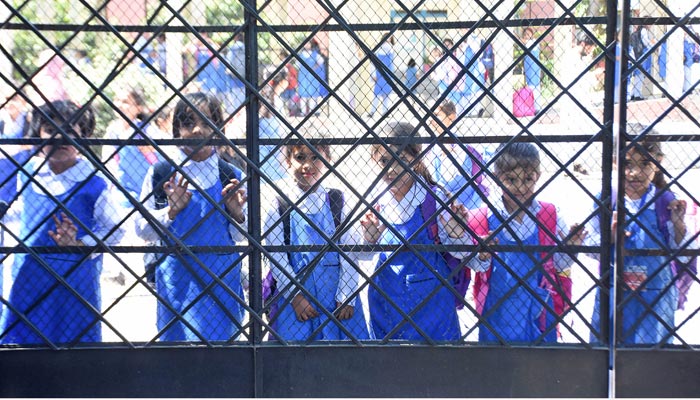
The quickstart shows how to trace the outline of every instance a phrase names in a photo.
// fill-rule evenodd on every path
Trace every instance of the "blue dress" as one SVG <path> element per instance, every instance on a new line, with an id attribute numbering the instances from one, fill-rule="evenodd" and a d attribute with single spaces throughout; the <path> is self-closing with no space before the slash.
<path id="1" fill-rule="evenodd" d="M 298 85 L 297 89 L 298 93 L 301 98 L 306 98 L 321 97 L 321 85 L 320 80 L 313 76 L 312 70 L 317 73 L 323 80 L 324 75 L 318 74 L 319 71 L 319 66 L 323 66 L 321 59 L 321 55 L 316 51 L 311 51 L 303 50 L 297 54 L 301 61 L 298 73 Z"/>
<path id="2" fill-rule="evenodd" d="M 480 89 L 479 83 L 484 84 L 484 78 L 479 69 L 480 60 L 475 57 L 475 53 L 469 45 L 465 51 L 464 65 L 468 67 L 469 74 L 465 74 L 464 96 L 470 96 L 478 92 Z"/>
<path id="3" fill-rule="evenodd" d="M 33 344 L 47 343 L 37 332 L 53 343 L 101 342 L 101 324 L 100 320 L 101 300 L 99 279 L 102 268 L 102 254 L 46 254 L 34 255 L 18 253 L 14 257 L 17 272 L 9 297 L 9 306 L 2 315 L 2 343 Z M 21 215 L 20 236 L 28 247 L 41 246 L 55 247 L 56 243 L 48 234 L 49 230 L 56 231 L 56 226 L 51 216 L 60 212 L 58 204 L 41 192 L 36 192 L 30 183 L 23 191 L 25 210 Z M 54 197 L 82 222 L 73 221 L 78 228 L 77 237 L 83 237 L 88 233 L 80 226 L 95 227 L 94 213 L 96 201 L 108 185 L 103 178 L 94 175 L 85 182 L 79 182 L 63 194 Z M 36 329 L 23 321 L 12 308 L 23 314 Z M 59 281 L 53 274 L 61 276 L 66 283 Z"/>
<path id="4" fill-rule="evenodd" d="M 393 54 L 390 52 L 383 52 L 381 53 L 377 53 L 376 56 L 381 64 L 381 66 L 377 66 L 375 73 L 374 94 L 377 96 L 386 96 L 391 95 L 392 89 L 386 78 L 392 75 L 393 71 Z"/>
<path id="5" fill-rule="evenodd" d="M 240 257 L 239 253 L 195 253 L 196 259 L 184 253 L 177 255 L 170 254 L 156 268 L 156 290 L 165 302 L 159 300 L 157 308 L 157 328 L 165 331 L 159 340 L 166 341 L 198 341 L 202 340 L 194 331 L 198 332 L 204 340 L 223 341 L 235 338 L 240 332 L 240 324 L 244 316 L 244 309 L 236 298 L 243 300 Z M 235 245 L 228 231 L 228 220 L 209 203 L 200 192 L 195 191 L 187 207 L 179 213 L 168 229 L 188 246 L 230 246 Z M 205 192 L 223 206 L 221 194 L 222 186 L 218 179 L 216 183 Z M 226 287 L 215 281 L 212 274 L 217 276 Z M 169 307 L 176 311 L 177 315 L 172 312 Z"/>
<path id="6" fill-rule="evenodd" d="M 541 268 L 536 265 L 532 255 L 525 252 L 501 251 L 493 260 L 488 292 L 486 297 L 482 315 L 485 321 L 479 327 L 479 342 L 493 342 L 503 340 L 509 343 L 530 343 L 538 341 L 543 331 L 540 318 L 545 310 L 544 303 L 553 308 L 553 302 L 546 289 L 540 287 L 542 276 Z M 539 225 L 537 230 L 530 236 L 519 241 L 508 237 L 504 228 L 496 236 L 499 244 L 517 246 L 539 245 Z M 503 224 L 498 216 L 492 215 L 488 218 L 490 230 Z M 543 338 L 543 342 L 557 342 L 556 329 L 551 329 Z M 556 322 L 552 314 L 547 313 L 546 328 L 553 326 Z M 534 256 L 541 264 L 541 255 L 537 252 Z"/>
<path id="7" fill-rule="evenodd" d="M 404 319 L 395 307 L 384 297 L 386 296 L 411 318 L 418 327 L 432 340 L 445 341 L 454 341 L 460 338 L 459 324 L 455 306 L 454 296 L 413 252 L 407 251 L 394 254 L 387 252 L 380 253 L 374 281 L 378 288 L 385 293 L 381 293 L 373 286 L 369 287 L 368 297 L 371 323 L 375 339 L 383 340 L 397 325 L 402 324 L 389 338 L 403 340 L 426 340 L 409 321 L 403 323 Z M 410 220 L 403 224 L 395 224 L 394 228 L 406 239 L 418 231 L 410 243 L 415 244 L 433 244 L 426 229 L 417 230 L 424 222 L 420 207 L 417 207 Z M 420 253 L 425 259 L 441 276 L 449 281 L 449 270 L 443 256 L 438 252 L 425 251 Z M 379 244 L 400 244 L 404 241 L 386 229 Z"/>
<path id="8" fill-rule="evenodd" d="M 673 273 L 671 265 L 664 256 L 625 256 L 624 261 L 624 271 L 644 269 L 648 278 L 643 287 L 636 291 L 627 290 L 623 282 L 619 284 L 624 288 L 621 301 L 622 325 L 622 331 L 619 335 L 623 343 L 628 345 L 665 343 L 664 337 L 670 332 L 663 324 L 674 327 L 674 315 L 678 297 L 678 292 L 673 280 Z M 636 222 L 627 221 L 625 230 L 632 233 L 625 241 L 625 249 L 658 249 L 663 248 L 657 243 L 667 243 L 658 225 L 655 205 L 644 210 L 641 214 L 637 214 Z M 599 329 L 600 323 L 599 292 L 597 292 L 592 324 L 594 328 Z M 598 341 L 593 336 L 590 341 Z"/>
<path id="9" fill-rule="evenodd" d="M 335 252 L 327 252 L 321 256 L 321 260 L 312 267 L 307 276 L 307 266 L 318 256 L 318 252 L 290 252 L 292 267 L 297 279 L 303 279 L 304 286 L 315 300 L 319 303 L 331 314 L 336 308 L 336 293 L 338 288 L 341 271 L 339 255 Z M 273 327 L 282 339 L 303 341 L 312 340 L 348 340 L 346 333 L 325 315 L 320 306 L 314 301 L 309 301 L 319 313 L 319 317 L 313 318 L 303 322 L 297 320 L 296 315 L 291 304 L 291 299 L 281 298 L 279 302 L 279 311 L 273 321 Z M 320 212 L 315 214 L 304 214 L 313 221 L 313 225 L 309 224 L 304 218 L 294 211 L 290 214 L 290 244 L 322 245 L 326 243 L 317 230 L 322 229 L 325 234 L 330 237 L 335 233 L 335 227 L 329 204 L 327 201 Z M 352 318 L 342 321 L 343 326 L 349 331 L 354 338 L 361 340 L 369 339 L 368 329 L 359 295 L 354 300 L 354 314 Z"/>
<path id="10" fill-rule="evenodd" d="M 523 68 L 525 76 L 526 84 L 528 86 L 535 88 L 539 87 L 541 80 L 541 67 L 538 61 L 540 56 L 540 52 L 539 43 L 530 49 L 530 54 L 525 56 Z"/>

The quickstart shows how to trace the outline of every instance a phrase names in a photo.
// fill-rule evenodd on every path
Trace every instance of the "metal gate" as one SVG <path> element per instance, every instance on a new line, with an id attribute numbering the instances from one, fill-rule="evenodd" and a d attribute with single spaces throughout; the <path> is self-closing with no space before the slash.
<path id="1" fill-rule="evenodd" d="M 391 396 L 520 397 L 688 397 L 697 394 L 699 300 L 695 258 L 698 253 L 698 126 L 700 39 L 696 31 L 698 5 L 692 2 L 572 0 L 497 1 L 209 1 L 93 0 L 44 2 L 3 0 L 0 6 L 1 33 L 0 170 L 1 241 L 0 394 L 7 396 L 387 397 Z"/>

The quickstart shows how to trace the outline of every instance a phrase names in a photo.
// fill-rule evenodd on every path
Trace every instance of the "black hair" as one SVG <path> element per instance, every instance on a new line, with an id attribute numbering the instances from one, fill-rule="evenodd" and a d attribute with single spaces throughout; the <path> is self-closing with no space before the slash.
<path id="1" fill-rule="evenodd" d="M 61 100 L 45 104 L 33 110 L 29 130 L 29 136 L 38 138 L 42 127 L 46 127 L 53 128 L 57 125 L 63 132 L 72 132 L 72 126 L 77 125 L 80 131 L 78 134 L 84 138 L 92 136 L 96 125 L 94 108 L 91 105 L 85 106 L 81 109 L 78 105 L 70 101 L 65 100 Z"/>
<path id="2" fill-rule="evenodd" d="M 627 135 L 634 136 L 638 136 L 646 132 L 640 140 L 630 144 L 630 148 L 626 152 L 635 152 L 646 157 L 646 156 L 653 157 L 659 165 L 665 154 L 663 152 L 661 144 L 662 137 L 658 132 L 642 124 L 636 123 L 631 123 L 626 126 Z M 660 168 L 657 168 L 654 176 L 652 179 L 652 184 L 658 189 L 665 189 L 667 185 L 664 175 Z"/>
<path id="3" fill-rule="evenodd" d="M 412 58 L 410 58 L 407 64 L 408 67 L 415 67 L 417 65 L 415 60 Z"/>
<path id="4" fill-rule="evenodd" d="M 406 139 L 405 143 L 391 145 L 392 149 L 400 156 L 404 152 L 414 158 L 413 167 L 413 171 L 423 178 L 429 184 L 433 186 L 439 186 L 425 164 L 420 158 L 422 151 L 422 144 L 410 141 L 417 136 L 415 127 L 411 124 L 406 122 L 389 122 L 382 127 L 382 132 L 390 138 L 395 138 Z M 372 154 L 376 153 L 383 146 L 379 145 L 373 145 Z"/>
<path id="5" fill-rule="evenodd" d="M 540 169 L 540 158 L 538 149 L 533 143 L 515 142 L 513 143 L 504 143 L 500 145 L 496 151 L 496 158 L 494 163 L 495 173 L 499 174 L 511 171 L 517 168 L 521 168 L 525 170 L 533 170 L 539 173 Z"/>
<path id="6" fill-rule="evenodd" d="M 198 92 L 185 95 L 184 98 L 179 100 L 175 107 L 173 115 L 173 138 L 180 138 L 180 129 L 196 120 L 201 119 L 200 114 L 191 107 L 193 106 L 198 110 L 218 129 L 223 129 L 223 115 L 221 103 L 215 96 L 205 93 Z"/>

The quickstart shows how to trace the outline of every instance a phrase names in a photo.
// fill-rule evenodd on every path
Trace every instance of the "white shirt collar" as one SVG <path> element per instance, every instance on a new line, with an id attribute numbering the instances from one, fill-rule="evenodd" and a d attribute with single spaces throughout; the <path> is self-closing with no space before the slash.
<path id="1" fill-rule="evenodd" d="M 69 190 L 77 183 L 88 179 L 95 170 L 94 166 L 82 158 L 78 158 L 76 164 L 59 174 L 55 174 L 50 168 L 48 162 L 44 158 L 36 157 L 31 160 L 31 165 L 38 165 L 39 168 L 35 176 L 36 182 L 32 183 L 34 191 L 41 194 L 47 192 L 56 196 L 64 194 Z"/>
<path id="2" fill-rule="evenodd" d="M 177 165 L 180 165 L 182 169 L 192 181 L 203 189 L 208 189 L 215 185 L 219 180 L 219 170 L 218 166 L 219 158 L 215 151 L 210 157 L 202 161 L 196 161 L 189 159 L 186 162 L 187 156 L 182 150 L 178 149 L 174 159 Z M 193 186 L 189 186 L 189 191 L 193 191 L 197 190 Z"/>

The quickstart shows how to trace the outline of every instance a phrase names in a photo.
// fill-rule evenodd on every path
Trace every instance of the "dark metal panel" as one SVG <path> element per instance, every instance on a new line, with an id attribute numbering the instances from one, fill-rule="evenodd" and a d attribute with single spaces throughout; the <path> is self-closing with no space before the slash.
<path id="1" fill-rule="evenodd" d="M 89 349 L 60 351 L 42 350 L 12 350 L 0 351 L 0 396 L 7 397 L 253 397 L 253 350 L 249 348 L 230 348 L 211 348 Z"/>
<path id="2" fill-rule="evenodd" d="M 650 350 L 646 349 L 634 350 L 617 349 L 616 380 L 616 393 L 618 397 L 644 397 L 665 398 L 669 397 L 696 398 L 700 396 L 700 352 L 684 350 L 679 351 L 669 350 Z"/>
<path id="3" fill-rule="evenodd" d="M 594 350 L 530 348 L 526 349 L 443 347 L 375 347 L 355 348 L 334 346 L 328 347 L 285 348 L 263 348 L 259 350 L 260 367 L 264 370 L 263 397 L 607 397 L 607 352 Z"/>

